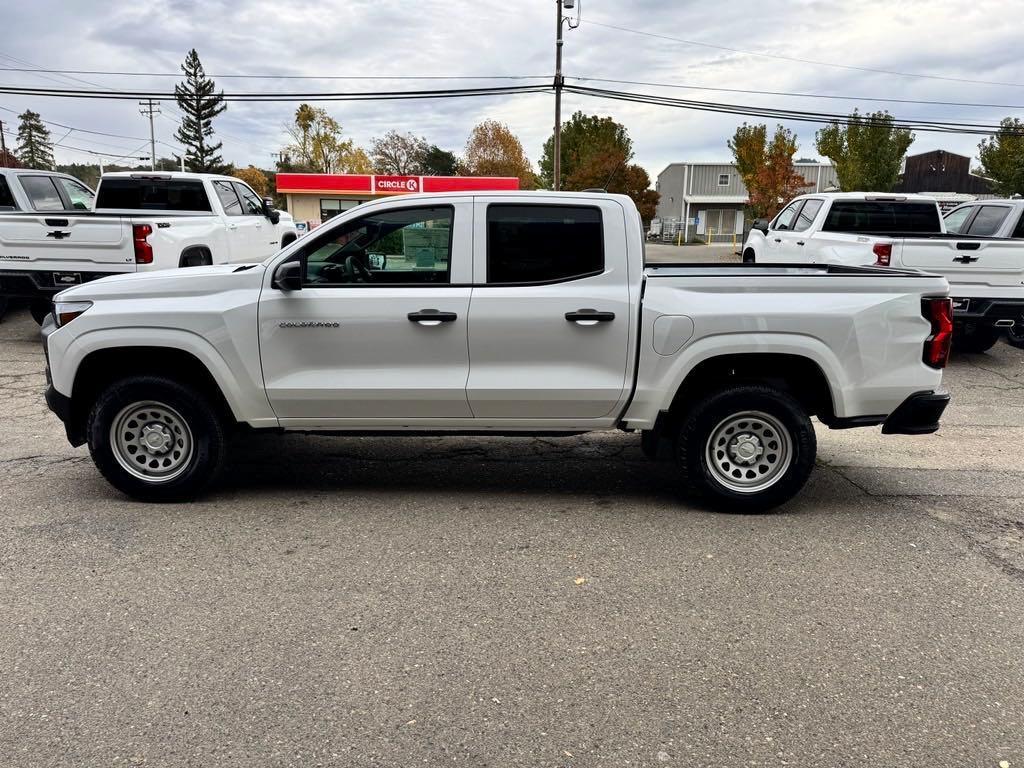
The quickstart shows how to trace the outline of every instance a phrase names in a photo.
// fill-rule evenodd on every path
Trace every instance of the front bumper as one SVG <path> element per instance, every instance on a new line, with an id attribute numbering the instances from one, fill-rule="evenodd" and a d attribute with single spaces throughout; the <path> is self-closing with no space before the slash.
<path id="1" fill-rule="evenodd" d="M 45 320 L 41 328 L 41 336 L 46 364 L 45 371 L 47 384 L 44 396 L 47 406 L 61 421 L 64 425 L 67 438 L 72 445 L 77 446 L 84 443 L 84 435 L 74 428 L 75 421 L 72 417 L 72 402 L 71 398 L 61 393 L 54 387 L 51 375 L 48 348 L 48 338 L 57 328 L 54 318 L 51 314 Z"/>
<path id="2" fill-rule="evenodd" d="M 885 421 L 882 428 L 883 434 L 904 434 L 917 435 L 935 433 L 939 428 L 939 421 L 950 400 L 950 395 L 946 392 L 936 392 L 931 391 L 917 393 L 907 398 Z"/>

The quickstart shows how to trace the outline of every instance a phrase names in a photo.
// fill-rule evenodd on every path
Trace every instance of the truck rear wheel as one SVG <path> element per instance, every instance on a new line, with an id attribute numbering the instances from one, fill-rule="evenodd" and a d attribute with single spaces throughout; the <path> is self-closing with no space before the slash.
<path id="1" fill-rule="evenodd" d="M 788 501 L 803 487 L 813 468 L 816 454 L 816 437 L 810 419 L 798 401 L 784 391 L 764 385 L 738 385 L 710 394 L 694 405 L 682 424 L 677 438 L 676 453 L 678 465 L 683 474 L 685 490 L 723 511 L 742 513 L 764 512 Z"/>
<path id="2" fill-rule="evenodd" d="M 1006 337 L 1009 344 L 1018 348 L 1024 349 L 1024 317 L 1016 321 L 1013 326 L 1006 330 Z"/>
<path id="3" fill-rule="evenodd" d="M 225 438 L 223 426 L 217 412 L 202 393 L 163 377 L 153 376 L 137 376 L 115 382 L 100 394 L 88 417 L 87 426 L 88 443 L 94 463 L 107 480 L 119 490 L 139 500 L 155 502 L 178 502 L 195 498 L 211 485 L 219 473 L 225 452 Z"/>
<path id="4" fill-rule="evenodd" d="M 756 257 L 755 252 L 752 248 L 748 248 L 743 252 L 742 259 L 743 263 L 755 263 Z"/>
<path id="5" fill-rule="evenodd" d="M 955 350 L 963 353 L 980 354 L 990 350 L 997 342 L 1001 332 L 995 327 L 976 324 L 967 324 L 954 330 L 953 343 Z"/>

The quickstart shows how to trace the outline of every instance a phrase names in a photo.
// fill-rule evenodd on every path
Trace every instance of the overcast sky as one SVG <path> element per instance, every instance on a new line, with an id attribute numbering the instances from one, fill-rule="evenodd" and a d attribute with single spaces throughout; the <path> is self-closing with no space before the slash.
<path id="1" fill-rule="evenodd" d="M 836 2 L 733 0 L 721 3 L 677 3 L 648 0 L 583 0 L 581 27 L 566 33 L 564 71 L 567 77 L 615 78 L 697 86 L 867 97 L 860 102 L 591 83 L 595 86 L 728 102 L 845 113 L 858 105 L 862 111 L 886 107 L 897 116 L 991 123 L 1024 110 L 1001 107 L 958 107 L 874 102 L 880 98 L 1024 105 L 1024 58 L 1020 54 L 1021 0 L 921 0 Z M 136 0 L 109 4 L 100 0 L 36 0 L 5 3 L 0 41 L 0 67 L 38 66 L 59 69 L 176 73 L 187 50 L 195 46 L 209 74 L 277 74 L 326 76 L 535 75 L 549 77 L 553 70 L 555 11 L 552 1 L 470 2 L 451 0 L 355 0 L 300 2 L 285 0 Z M 471 126 L 489 116 L 510 124 L 535 164 L 553 123 L 553 95 L 535 94 L 458 100 L 323 104 L 359 145 L 392 128 L 421 135 L 444 148 L 461 152 Z M 728 159 L 726 142 L 743 118 L 569 95 L 562 102 L 565 117 L 577 109 L 612 117 L 625 124 L 635 144 L 636 158 L 654 177 L 671 161 Z M 137 137 L 139 141 L 51 129 L 63 146 L 147 155 L 148 124 L 134 102 L 104 102 L 0 95 L 0 117 L 8 126 L 27 107 L 39 112 L 44 119 L 80 128 Z M 214 123 L 226 161 L 272 167 L 271 155 L 288 142 L 283 129 L 297 104 L 233 104 Z M 343 91 L 486 85 L 487 81 L 447 83 L 327 80 L 244 80 L 220 78 L 217 85 L 227 91 Z M 77 87 L 150 88 L 171 92 L 175 78 L 78 75 L 79 82 L 63 76 L 1 71 L 0 84 Z M 754 52 L 860 67 L 1006 84 L 994 85 L 874 73 L 775 59 L 666 40 L 598 26 L 597 22 Z M 942 148 L 975 157 L 979 137 L 919 133 L 910 153 Z M 159 155 L 172 153 L 175 105 L 166 101 L 156 127 Z M 814 157 L 814 125 L 795 123 L 802 156 Z M 58 146 L 57 162 L 87 162 L 90 155 Z"/>

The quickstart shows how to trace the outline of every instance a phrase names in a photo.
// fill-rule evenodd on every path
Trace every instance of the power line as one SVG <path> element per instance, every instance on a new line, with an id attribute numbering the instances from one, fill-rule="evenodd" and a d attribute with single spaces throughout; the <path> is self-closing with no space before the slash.
<path id="1" fill-rule="evenodd" d="M 133 158 L 132 155 L 136 152 L 140 151 L 145 148 L 148 143 L 148 141 L 132 151 L 120 154 L 108 152 L 105 152 L 67 145 L 54 145 L 54 149 L 64 149 L 76 151 L 94 155 L 99 155 L 107 157 L 112 157 L 116 159 L 137 159 L 141 160 L 148 159 L 143 157 Z M 17 133 L 4 128 L 2 132 L 10 136 L 17 137 Z"/>
<path id="2" fill-rule="evenodd" d="M 245 102 L 344 101 L 360 101 L 451 98 L 550 92 L 550 84 L 455 89 L 443 89 L 408 91 L 342 92 L 299 92 L 265 93 L 255 92 L 227 93 L 223 96 L 225 101 Z M 25 86 L 0 85 L 0 93 L 45 97 L 93 99 L 115 99 L 124 100 L 174 98 L 172 93 L 153 91 L 87 90 L 64 88 L 40 88 Z"/>
<path id="3" fill-rule="evenodd" d="M 211 79 L 276 79 L 299 80 L 361 80 L 366 81 L 383 80 L 433 80 L 437 81 L 454 80 L 539 80 L 550 79 L 550 75 L 527 76 L 519 75 L 401 75 L 394 76 L 390 75 L 359 76 L 347 75 L 306 75 L 284 74 L 207 74 Z M 6 71 L 32 73 L 75 74 L 118 76 L 167 77 L 182 78 L 181 72 L 138 72 L 95 70 L 51 69 L 36 67 L 0 67 L 0 71 Z"/>
<path id="4" fill-rule="evenodd" d="M 746 55 L 820 66 L 887 75 L 963 83 L 1022 88 L 1024 84 L 943 76 L 921 73 L 915 73 L 835 63 L 776 54 L 764 53 L 676 37 L 599 22 L 588 19 L 587 24 L 620 31 L 674 42 Z"/>
<path id="5" fill-rule="evenodd" d="M 567 91 L 581 95 L 623 101 L 711 112 L 805 122 L 851 125 L 855 122 L 849 115 L 835 113 L 813 112 L 736 104 L 697 101 L 650 94 L 592 88 L 575 85 L 565 85 Z M 1015 135 L 1024 135 L 1024 129 L 1005 129 L 998 125 L 967 123 L 949 120 L 930 120 L 893 117 L 893 127 L 928 132 L 938 132 L 977 135 L 989 135 L 1001 130 Z"/>
<path id="6" fill-rule="evenodd" d="M 796 92 L 758 90 L 720 87 L 702 86 L 676 83 L 653 82 L 580 76 L 565 76 L 569 79 L 581 82 L 597 82 L 669 88 L 684 90 L 692 90 L 774 96 L 867 102 L 895 103 L 978 108 L 990 108 L 1024 110 L 1024 105 L 909 99 L 903 99 L 886 97 L 850 96 Z"/>

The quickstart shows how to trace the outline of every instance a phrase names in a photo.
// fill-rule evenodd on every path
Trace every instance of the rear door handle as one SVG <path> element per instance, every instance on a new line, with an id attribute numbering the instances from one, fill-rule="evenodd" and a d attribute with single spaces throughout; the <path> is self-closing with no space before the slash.
<path id="1" fill-rule="evenodd" d="M 565 319 L 578 325 L 583 326 L 592 326 L 602 322 L 609 322 L 614 320 L 615 316 L 614 312 L 606 311 L 600 311 L 589 308 L 585 308 L 574 311 L 565 313 Z"/>
<path id="2" fill-rule="evenodd" d="M 800 246 L 802 246 L 806 243 L 803 241 L 797 241 L 796 244 Z"/>
<path id="3" fill-rule="evenodd" d="M 781 238 L 774 238 L 774 241 L 778 243 L 780 243 L 782 242 Z"/>
<path id="4" fill-rule="evenodd" d="M 410 312 L 407 316 L 409 321 L 417 323 L 422 326 L 432 327 L 448 322 L 454 322 L 457 318 L 457 314 L 453 312 L 443 312 L 436 309 L 424 309 L 417 312 Z"/>

